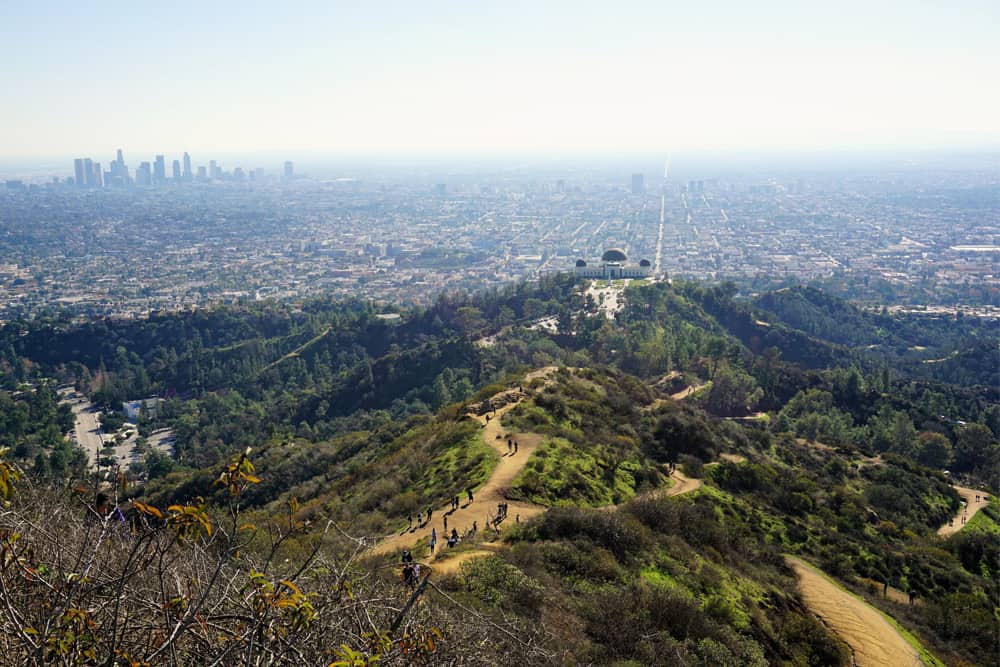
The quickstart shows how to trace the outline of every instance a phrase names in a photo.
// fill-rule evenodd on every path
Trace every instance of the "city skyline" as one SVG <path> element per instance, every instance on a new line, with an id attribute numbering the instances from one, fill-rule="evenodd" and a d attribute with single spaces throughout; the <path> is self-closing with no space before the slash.
<path id="1" fill-rule="evenodd" d="M 996 3 L 968 0 L 943 7 L 925 7 L 897 1 L 812 7 L 790 2 L 756 3 L 717 2 L 696 6 L 630 1 L 610 7 L 561 2 L 517 7 L 472 8 L 458 3 L 391 3 L 349 8 L 309 2 L 290 7 L 258 7 L 244 3 L 178 4 L 137 14 L 121 2 L 93 8 L 66 2 L 5 6 L 0 12 L 0 87 L 18 91 L 17 101 L 0 109 L 0 159 L 97 154 L 104 145 L 133 145 L 136 153 L 156 155 L 156 145 L 184 145 L 192 153 L 315 152 L 333 155 L 609 154 L 693 150 L 892 148 L 976 148 L 1000 146 L 1000 92 L 988 83 L 1000 66 L 1000 50 L 992 30 L 1000 18 Z"/>
<path id="2" fill-rule="evenodd" d="M 198 165 L 197 177 L 193 171 L 191 157 L 188 151 L 183 151 L 183 167 L 180 159 L 173 159 L 171 163 L 171 176 L 167 176 L 165 154 L 156 154 L 152 162 L 140 160 L 134 171 L 134 178 L 130 173 L 130 169 L 125 161 L 123 148 L 117 148 L 116 158 L 109 163 L 109 171 L 102 171 L 100 162 L 94 160 L 90 157 L 73 158 L 73 176 L 66 179 L 79 188 L 95 189 L 104 187 L 137 185 L 144 186 L 197 181 L 220 180 L 224 179 L 241 180 L 247 178 L 252 181 L 259 175 L 271 175 L 268 169 L 259 167 L 246 171 L 240 166 L 234 166 L 232 172 L 224 170 L 215 159 L 209 160 L 208 170 L 204 165 Z M 294 179 L 294 161 L 284 160 L 280 167 L 282 177 L 286 180 Z M 59 183 L 59 174 L 51 175 L 52 182 Z"/>

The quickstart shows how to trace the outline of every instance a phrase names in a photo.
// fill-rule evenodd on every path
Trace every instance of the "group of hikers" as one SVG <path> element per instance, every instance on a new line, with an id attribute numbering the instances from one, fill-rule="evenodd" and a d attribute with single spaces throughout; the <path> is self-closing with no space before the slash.
<path id="1" fill-rule="evenodd" d="M 409 550 L 402 551 L 403 573 L 403 580 L 404 584 L 413 587 L 418 583 L 421 572 L 421 567 L 420 563 L 414 561 L 412 554 Z"/>
<path id="2" fill-rule="evenodd" d="M 493 520 L 494 528 L 498 525 L 504 520 L 505 520 L 508 514 L 508 503 L 505 501 L 501 501 L 497 506 L 497 514 Z M 518 524 L 519 522 L 519 515 L 518 517 Z"/>
<path id="3" fill-rule="evenodd" d="M 416 515 L 417 528 L 430 523 L 433 513 L 432 507 L 428 507 L 425 513 L 418 511 Z M 460 509 L 460 500 L 458 495 L 454 495 L 450 501 L 450 513 Z M 414 515 L 409 513 L 407 530 L 412 532 L 414 529 Z M 468 500 L 467 506 L 473 502 L 474 498 L 472 489 L 468 488 L 466 492 Z M 444 527 L 447 531 L 447 513 L 444 518 Z"/>
<path id="4" fill-rule="evenodd" d="M 460 498 L 457 494 L 450 499 L 450 510 L 442 517 L 443 531 L 448 548 L 453 548 L 459 544 L 462 539 L 475 537 L 478 531 L 478 522 L 474 520 L 471 527 L 462 535 L 454 525 L 449 529 L 449 515 L 473 503 L 474 497 L 472 488 L 466 488 L 467 503 L 460 506 Z M 402 553 L 403 573 L 403 580 L 406 585 L 415 586 L 419 580 L 420 564 L 414 562 L 412 552 L 405 549 Z M 430 523 L 433 515 L 433 508 L 427 508 L 426 513 L 418 511 L 416 515 L 416 526 L 414 526 L 414 515 L 408 515 L 407 531 L 411 532 Z M 508 503 L 502 500 L 497 507 L 497 515 L 491 521 L 495 529 L 508 515 Z M 428 544 L 431 555 L 435 553 L 438 540 L 436 528 L 432 527 Z M 514 438 L 507 436 L 508 455 L 516 455 L 519 450 L 519 443 Z M 484 417 L 487 424 L 497 413 L 496 405 L 491 405 L 492 415 L 488 413 Z M 497 434 L 497 440 L 503 437 Z M 519 524 L 519 514 L 516 519 Z"/>
<path id="5" fill-rule="evenodd" d="M 968 518 L 968 503 L 962 500 L 962 516 L 959 518 L 962 525 L 966 525 Z M 975 494 L 975 501 L 977 503 L 987 501 L 989 500 L 988 495 L 980 494 Z M 954 526 L 954 518 L 949 518 L 949 526 Z"/>

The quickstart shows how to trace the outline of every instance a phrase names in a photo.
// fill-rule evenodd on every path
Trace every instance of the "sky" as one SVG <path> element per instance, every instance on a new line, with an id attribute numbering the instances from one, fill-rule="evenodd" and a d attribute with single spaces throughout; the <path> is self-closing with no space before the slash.
<path id="1" fill-rule="evenodd" d="M 706 151 L 1000 148 L 1000 3 L 994 0 L 785 2 L 704 0 L 476 2 L 335 2 L 54 2 L 0 2 L 0 158 L 89 155 L 106 162 L 120 146 L 130 155 L 229 154 L 308 154 L 338 156 L 614 155 Z"/>

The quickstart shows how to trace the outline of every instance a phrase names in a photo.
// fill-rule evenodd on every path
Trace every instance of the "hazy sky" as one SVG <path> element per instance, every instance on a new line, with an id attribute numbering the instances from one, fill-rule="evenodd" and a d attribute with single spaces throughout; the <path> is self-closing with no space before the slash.
<path id="1" fill-rule="evenodd" d="M 1000 3 L 995 0 L 767 2 L 692 0 L 529 2 L 232 2 L 54 2 L 9 0 L 0 5 L 0 157 L 92 155 L 105 163 L 117 146 L 131 154 L 284 151 L 312 151 L 342 155 L 656 153 L 672 151 L 786 148 L 999 147 L 1000 143 Z"/>

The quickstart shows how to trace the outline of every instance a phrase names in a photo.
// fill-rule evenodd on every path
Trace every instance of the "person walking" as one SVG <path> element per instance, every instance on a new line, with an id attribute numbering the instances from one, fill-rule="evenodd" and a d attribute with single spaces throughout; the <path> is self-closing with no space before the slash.
<path id="1" fill-rule="evenodd" d="M 443 523 L 444 531 L 447 531 L 448 527 L 448 519 L 446 514 L 443 519 Z"/>
<path id="2" fill-rule="evenodd" d="M 473 501 L 473 492 L 471 487 L 467 489 L 468 504 L 469 503 L 470 505 Z"/>
<path id="3" fill-rule="evenodd" d="M 518 450 L 518 443 L 515 439 L 514 441 L 514 454 L 517 454 Z"/>

